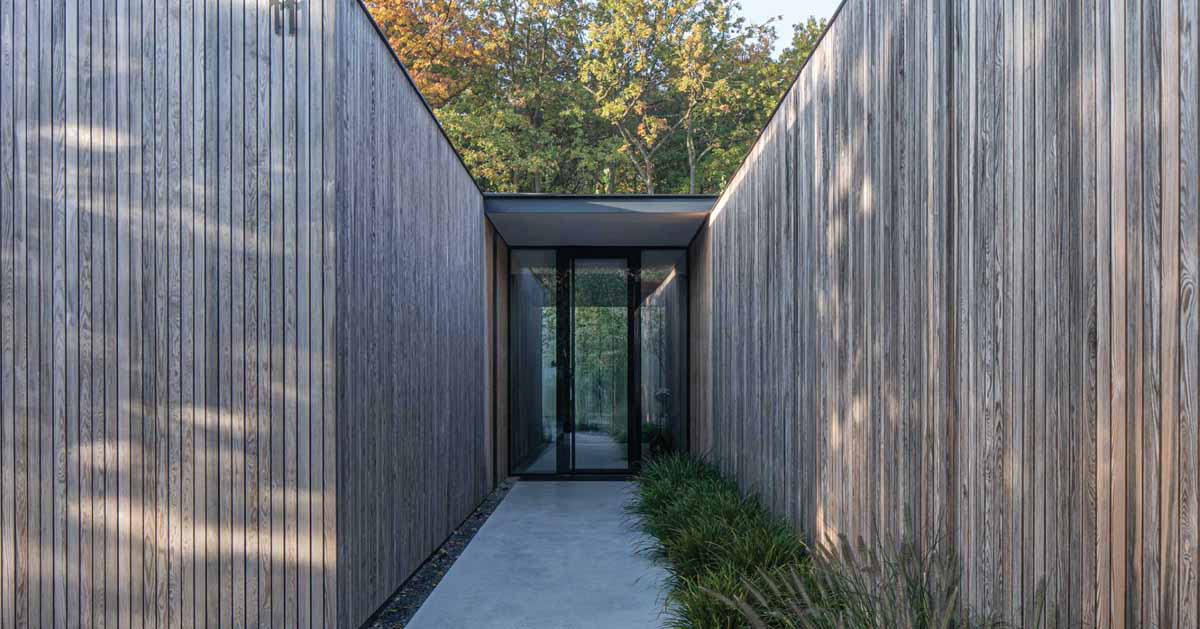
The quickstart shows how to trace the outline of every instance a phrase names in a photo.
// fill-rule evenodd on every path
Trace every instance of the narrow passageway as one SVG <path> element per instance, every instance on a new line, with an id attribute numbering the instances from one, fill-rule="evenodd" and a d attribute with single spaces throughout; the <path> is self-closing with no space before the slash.
<path id="1" fill-rule="evenodd" d="M 476 535 L 409 624 L 410 629 L 440 629 L 450 627 L 510 629 L 560 628 L 567 629 L 661 628 L 665 571 L 637 552 L 644 538 L 634 530 L 624 510 L 634 491 L 631 483 L 618 481 L 519 481 Z"/>

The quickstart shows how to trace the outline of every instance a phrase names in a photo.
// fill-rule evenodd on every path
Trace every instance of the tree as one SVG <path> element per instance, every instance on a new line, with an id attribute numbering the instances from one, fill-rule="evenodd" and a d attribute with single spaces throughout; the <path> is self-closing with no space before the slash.
<path id="1" fill-rule="evenodd" d="M 438 112 L 450 136 L 454 138 L 468 166 L 488 189 L 503 191 L 542 191 L 593 192 L 600 185 L 614 153 L 611 131 L 596 117 L 590 95 L 577 83 L 578 68 L 589 11 L 585 0 L 490 0 L 486 6 L 490 14 L 492 65 L 484 72 L 480 72 L 468 89 Z"/>
<path id="2" fill-rule="evenodd" d="M 676 66 L 676 57 L 681 54 L 685 36 L 702 18 L 702 7 L 694 0 L 598 0 L 588 34 L 586 47 L 587 55 L 580 64 L 579 79 L 595 100 L 595 110 L 599 117 L 611 124 L 623 141 L 621 151 L 635 170 L 647 194 L 655 191 L 655 155 L 683 123 L 672 87 L 672 71 Z"/>
<path id="3" fill-rule="evenodd" d="M 795 27 L 791 43 L 776 60 L 772 54 L 777 38 L 773 20 L 761 25 L 740 19 L 736 0 L 367 0 L 369 8 L 480 185 L 487 190 L 580 193 L 608 193 L 634 191 L 715 191 L 723 187 L 754 141 L 765 120 L 822 34 L 826 22 L 812 19 Z"/>
<path id="4" fill-rule="evenodd" d="M 492 49 L 488 35 L 488 12 L 473 4 L 473 0 L 368 0 L 367 6 L 393 49 L 406 66 L 418 88 L 432 107 L 441 107 L 462 92 L 471 83 L 481 70 L 489 66 Z"/>
<path id="5" fill-rule="evenodd" d="M 730 142 L 741 143 L 744 139 L 739 131 L 748 124 L 757 124 L 758 118 L 751 113 L 752 119 L 747 120 L 745 114 L 756 110 L 736 107 L 748 91 L 752 92 L 759 88 L 760 68 L 773 65 L 770 54 L 775 32 L 766 25 L 747 25 L 743 19 L 734 16 L 735 4 L 729 0 L 708 0 L 703 7 L 701 17 L 684 37 L 680 52 L 673 64 L 673 87 L 681 99 L 681 119 L 687 163 L 689 193 L 697 193 L 703 185 L 698 180 L 698 170 L 703 159 L 712 151 L 728 147 Z"/>
<path id="6" fill-rule="evenodd" d="M 811 15 L 806 21 L 793 25 L 793 35 L 789 46 L 780 54 L 779 65 L 784 75 L 789 82 L 797 75 L 818 44 L 827 27 L 828 21 L 824 18 L 818 19 Z"/>
<path id="7" fill-rule="evenodd" d="M 705 189 L 718 190 L 724 187 L 732 177 L 781 97 L 791 84 L 823 34 L 827 21 L 810 17 L 806 22 L 794 25 L 791 43 L 780 54 L 778 60 L 772 60 L 771 53 L 777 40 L 774 19 L 760 25 L 749 25 L 736 53 L 728 57 L 734 66 L 725 72 L 734 87 L 721 93 L 722 98 L 715 100 L 698 126 L 706 131 L 710 139 L 704 150 L 709 152 L 707 159 L 699 164 L 697 177 Z"/>

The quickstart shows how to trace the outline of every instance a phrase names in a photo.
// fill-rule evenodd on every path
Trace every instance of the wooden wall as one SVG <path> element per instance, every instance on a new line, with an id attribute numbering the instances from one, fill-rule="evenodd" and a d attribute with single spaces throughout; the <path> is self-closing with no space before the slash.
<path id="1" fill-rule="evenodd" d="M 692 306 L 712 313 L 708 324 L 693 310 L 693 357 L 711 352 L 711 371 L 693 370 L 693 433 L 711 427 L 714 459 L 817 538 L 833 533 L 879 539 L 948 537 L 961 555 L 965 598 L 975 609 L 1031 624 L 1037 584 L 1045 582 L 1050 624 L 1117 626 L 1194 626 L 1197 621 L 1197 325 L 1198 49 L 1196 0 L 978 0 L 973 2 L 848 0 L 692 247 Z M 710 376 L 711 391 L 697 391 Z"/>
<path id="2" fill-rule="evenodd" d="M 688 412 L 689 450 L 694 453 L 704 455 L 710 454 L 714 446 L 712 413 L 713 365 L 711 353 L 713 340 L 712 331 L 712 277 L 711 232 L 706 224 L 699 231 L 688 248 L 688 307 L 689 311 L 688 342 Z"/>
<path id="3" fill-rule="evenodd" d="M 332 372 L 333 275 L 331 186 L 334 171 L 323 133 L 332 128 L 327 91 L 333 74 L 330 3 L 304 3 L 295 37 L 273 35 L 268 2 L 172 2 L 46 0 L 0 3 L 0 243 L 0 384 L 0 626 L 326 626 L 336 616 Z"/>
<path id="4" fill-rule="evenodd" d="M 492 373 L 492 394 L 490 398 L 492 406 L 491 443 L 493 451 L 492 464 L 493 479 L 497 484 L 508 477 L 510 456 L 509 449 L 510 412 L 509 399 L 509 264 L 510 248 L 497 230 L 491 228 L 491 262 L 489 278 L 491 285 L 491 296 L 489 300 L 492 324 L 490 362 Z"/>
<path id="5" fill-rule="evenodd" d="M 937 381 L 947 349 L 943 311 L 946 257 L 946 148 L 945 5 L 940 1 L 847 3 L 712 213 L 708 226 L 693 245 L 692 283 L 695 305 L 710 312 L 693 313 L 694 356 L 711 351 L 711 454 L 748 487 L 756 487 L 770 504 L 819 536 L 829 531 L 864 536 L 875 530 L 908 535 L 945 516 L 947 487 L 944 438 L 935 428 L 945 414 L 945 386 Z M 699 391 L 693 417 L 702 418 L 709 412 Z"/>
<path id="6" fill-rule="evenodd" d="M 491 483 L 485 457 L 485 305 L 482 199 L 357 0 L 301 2 L 294 33 L 276 33 L 269 2 L 43 0 L 0 3 L 0 266 L 0 626 L 346 626 L 362 622 L 475 505 Z"/>
<path id="7" fill-rule="evenodd" d="M 386 43 L 356 0 L 338 0 L 338 176 L 336 181 L 338 274 L 337 325 L 338 492 L 340 625 L 361 624 L 481 501 L 491 487 L 485 449 L 488 383 L 485 230 L 482 196 Z"/>

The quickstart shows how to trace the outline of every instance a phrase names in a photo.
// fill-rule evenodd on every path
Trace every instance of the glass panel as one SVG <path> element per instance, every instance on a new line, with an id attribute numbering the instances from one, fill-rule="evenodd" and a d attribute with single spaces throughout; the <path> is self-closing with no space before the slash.
<path id="1" fill-rule="evenodd" d="M 639 315 L 640 353 L 641 451 L 643 459 L 667 452 L 686 449 L 688 396 L 687 383 L 687 338 L 688 316 L 686 252 L 682 250 L 647 250 L 642 253 L 640 281 L 641 289 Z"/>
<path id="2" fill-rule="evenodd" d="M 553 250 L 513 250 L 510 263 L 510 456 L 512 472 L 519 474 L 552 474 L 557 472 L 556 457 L 557 436 L 555 351 L 556 345 L 556 256 Z"/>
<path id="3" fill-rule="evenodd" d="M 629 339 L 628 334 L 629 274 L 626 259 L 616 259 L 577 259 L 574 266 L 573 289 L 573 340 L 574 470 L 628 470 Z"/>

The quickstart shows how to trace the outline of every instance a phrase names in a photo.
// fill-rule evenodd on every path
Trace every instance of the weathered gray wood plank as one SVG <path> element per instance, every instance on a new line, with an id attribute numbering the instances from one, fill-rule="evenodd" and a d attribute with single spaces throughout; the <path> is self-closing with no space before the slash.
<path id="1" fill-rule="evenodd" d="M 165 426 L 162 435 L 166 440 L 166 503 L 167 569 L 165 575 L 168 623 L 182 625 L 185 561 L 181 522 L 184 505 L 182 499 L 183 441 L 182 410 L 182 311 L 183 289 L 182 258 L 183 220 L 182 209 L 184 193 L 182 139 L 184 124 L 182 106 L 182 5 L 177 3 L 168 7 L 164 15 L 166 43 L 165 125 L 166 182 L 165 232 L 158 237 L 166 243 L 166 270 L 165 285 L 167 300 L 165 307 L 166 344 L 160 350 L 166 373 Z"/>
<path id="2" fill-rule="evenodd" d="M 29 398 L 30 353 L 33 346 L 29 295 L 33 293 L 28 264 L 29 213 L 28 194 L 28 169 L 30 149 L 27 140 L 29 79 L 27 66 L 28 50 L 26 7 L 14 2 L 11 13 L 14 48 L 12 52 L 12 117 L 11 172 L 13 196 L 13 221 L 14 291 L 10 293 L 14 308 L 14 369 L 13 392 L 15 415 L 12 435 L 14 452 L 13 506 L 14 524 L 14 574 L 13 615 L 14 626 L 27 626 L 31 615 L 29 574 L 32 566 L 30 528 L 32 516 L 32 501 L 29 466 L 32 437 L 31 419 L 35 417 Z"/>
<path id="3" fill-rule="evenodd" d="M 16 566 L 16 489 L 17 477 L 15 445 L 18 413 L 24 414 L 17 405 L 16 375 L 19 369 L 15 334 L 16 310 L 25 306 L 17 304 L 16 283 L 25 279 L 17 276 L 18 255 L 17 200 L 15 196 L 15 143 L 11 141 L 0 146 L 0 203 L 6 210 L 0 218 L 0 511 L 0 534 L 6 542 L 0 548 L 0 607 L 0 622 L 16 626 L 16 591 L 19 578 Z M 15 127 L 14 108 L 17 90 L 14 60 L 14 7 L 10 4 L 0 8 L 0 94 L 0 129 L 7 130 Z"/>
<path id="4" fill-rule="evenodd" d="M 74 129 L 68 129 L 68 171 L 75 175 L 75 201 L 70 200 L 71 187 L 68 182 L 68 238 L 71 238 L 71 213 L 75 221 L 73 255 L 68 250 L 68 311 L 74 315 L 74 330 L 68 330 L 68 356 L 77 356 L 77 365 L 68 368 L 68 503 L 79 514 L 68 523 L 68 615 L 91 613 L 90 578 L 92 564 L 90 536 L 93 516 L 89 498 L 92 463 L 91 452 L 87 447 L 96 418 L 95 362 L 94 341 L 100 316 L 93 295 L 99 261 L 96 256 L 98 199 L 96 193 L 101 174 L 93 147 L 98 140 L 96 93 L 100 85 L 92 59 L 97 42 L 93 18 L 95 12 L 89 2 L 80 2 L 77 6 L 75 52 L 68 51 L 68 67 L 74 63 L 77 68 L 75 103 L 68 103 L 68 126 L 75 108 Z M 71 27 L 68 6 L 68 32 Z"/>
<path id="5" fill-rule="evenodd" d="M 1154 4 L 1034 0 L 1018 3 L 977 2 L 853 3 L 843 10 L 722 198 L 690 256 L 712 267 L 711 340 L 692 333 L 693 357 L 711 352 L 715 460 L 812 533 L 858 531 L 861 514 L 882 537 L 911 535 L 944 518 L 959 545 L 966 601 L 980 611 L 1000 611 L 1032 624 L 1038 586 L 1046 583 L 1051 622 L 1111 626 L 1168 621 L 1194 612 L 1190 520 L 1193 502 L 1194 420 L 1188 419 L 1188 239 L 1189 112 L 1193 7 L 1185 3 Z M 780 425 L 773 412 L 788 403 L 772 377 L 780 369 L 792 369 L 804 433 L 779 449 Z M 867 71 L 869 116 L 863 125 L 870 153 L 857 153 L 855 74 L 832 67 Z M 793 367 L 779 354 L 779 324 L 790 310 L 772 291 L 791 292 L 796 316 Z M 869 175 L 873 209 L 869 222 L 855 221 L 858 168 Z M 790 246 L 799 263 L 794 280 L 774 266 L 780 246 Z M 879 480 L 863 501 L 849 481 L 857 475 Z M 870 420 L 861 434 L 852 402 L 862 397 Z M 882 62 L 853 65 L 863 49 Z M 794 506 L 779 495 L 801 496 Z"/>
<path id="6" fill-rule="evenodd" d="M 1161 46 L 1159 8 L 1158 3 L 1147 3 L 1141 7 L 1140 31 L 1133 33 L 1141 43 L 1141 144 L 1141 166 L 1140 245 L 1142 253 L 1141 311 L 1140 332 L 1142 341 L 1138 379 L 1142 452 L 1138 459 L 1140 489 L 1139 526 L 1142 542 L 1139 549 L 1142 557 L 1141 580 L 1142 624 L 1146 626 L 1158 623 L 1161 611 L 1161 585 L 1158 579 L 1162 548 L 1160 544 L 1160 497 L 1162 408 L 1161 337 L 1162 291 L 1161 160 Z"/>
<path id="7" fill-rule="evenodd" d="M 309 439 L 312 429 L 311 410 L 312 394 L 310 389 L 311 345 L 310 335 L 311 301 L 311 243 L 312 183 L 316 178 L 312 176 L 312 146 L 311 90 L 313 82 L 310 71 L 313 42 L 309 16 L 314 8 L 311 4 L 299 10 L 300 31 L 296 38 L 296 73 L 295 94 L 297 123 L 296 154 L 296 314 L 296 373 L 295 396 L 297 400 L 295 459 L 296 477 L 294 481 L 296 530 L 295 535 L 295 561 L 297 565 L 297 626 L 311 627 L 310 613 L 313 600 L 311 592 L 312 575 L 308 545 L 312 521 L 307 491 L 309 470 L 311 463 Z"/>
<path id="8" fill-rule="evenodd" d="M 202 339 L 197 351 L 202 357 L 202 373 L 204 445 L 197 459 L 203 462 L 202 498 L 204 517 L 204 579 L 202 583 L 203 618 L 205 623 L 218 623 L 228 617 L 228 610 L 223 615 L 221 598 L 220 497 L 223 490 L 220 483 L 222 419 L 221 380 L 222 357 L 220 343 L 219 290 L 221 245 L 219 177 L 221 156 L 220 148 L 219 103 L 221 52 L 219 42 L 219 7 L 203 2 L 203 44 L 202 48 L 203 88 L 203 179 L 199 190 L 203 197 L 202 242 L 199 246 L 201 270 L 196 272 L 203 277 L 201 308 L 197 315 L 200 321 L 198 336 Z"/>
<path id="9" fill-rule="evenodd" d="M 250 611 L 246 604 L 247 566 L 246 539 L 247 504 L 246 497 L 246 465 L 247 437 L 249 432 L 246 387 L 247 358 L 245 351 L 250 338 L 247 333 L 246 304 L 247 234 L 246 227 L 247 205 L 247 154 L 251 147 L 247 142 L 248 94 L 253 94 L 253 88 L 248 84 L 246 50 L 248 2 L 230 4 L 230 14 L 227 22 L 228 40 L 221 40 L 229 59 L 228 74 L 222 75 L 222 82 L 229 84 L 229 115 L 229 219 L 224 229 L 228 231 L 229 263 L 229 325 L 221 327 L 222 336 L 230 339 L 230 395 L 229 422 L 230 450 L 228 462 L 223 465 L 223 481 L 228 482 L 230 541 L 223 544 L 228 555 L 231 573 L 229 609 L 232 617 L 231 626 L 238 628 L 250 626 L 247 621 Z"/>
<path id="10" fill-rule="evenodd" d="M 240 52 L 244 65 L 240 97 L 244 111 L 242 122 L 244 138 L 241 160 L 244 175 L 242 189 L 243 211 L 237 222 L 242 235 L 244 315 L 243 344 L 245 351 L 243 364 L 244 376 L 243 450 L 245 495 L 241 511 L 244 529 L 243 551 L 244 559 L 242 583 L 244 592 L 245 626 L 252 627 L 261 625 L 259 587 L 260 527 L 259 422 L 264 413 L 261 404 L 261 389 L 269 386 L 261 379 L 259 277 L 261 253 L 259 235 L 260 214 L 265 208 L 260 204 L 263 173 L 260 162 L 260 108 L 267 104 L 260 102 L 259 75 L 265 70 L 258 52 L 260 31 L 258 20 L 259 3 L 248 3 L 242 6 Z"/>
<path id="11" fill-rule="evenodd" d="M 1129 276 L 1128 217 L 1128 183 L 1126 171 L 1127 104 L 1125 26 L 1126 11 L 1114 5 L 1111 18 L 1112 76 L 1111 118 L 1112 158 L 1112 196 L 1113 262 L 1112 281 L 1113 417 L 1114 446 L 1113 451 L 1113 535 L 1111 547 L 1113 551 L 1112 593 L 1113 627 L 1124 627 L 1129 619 L 1130 602 L 1126 594 L 1129 589 L 1130 567 L 1130 547 L 1129 494 L 1130 478 L 1128 462 L 1131 388 L 1128 367 L 1128 280 Z"/>
<path id="12" fill-rule="evenodd" d="M 337 507 L 339 497 L 337 419 L 335 332 L 337 278 L 336 273 L 336 233 L 337 228 L 336 181 L 338 158 L 337 150 L 341 130 L 337 125 L 337 103 L 335 89 L 322 90 L 323 112 L 321 123 L 323 164 L 322 179 L 321 283 L 323 289 L 321 303 L 323 411 L 322 439 L 323 519 L 323 574 L 322 595 L 324 614 L 321 624 L 330 625 L 338 621 L 341 602 L 338 596 L 336 562 L 338 555 L 338 530 Z M 338 41 L 335 37 L 337 7 L 325 2 L 322 6 L 322 83 L 327 86 L 334 85 L 338 70 Z"/>
<path id="13" fill-rule="evenodd" d="M 1098 1 L 1094 15 L 1096 91 L 1093 103 L 1097 146 L 1096 179 L 1096 212 L 1098 236 L 1095 246 L 1097 289 L 1096 365 L 1098 374 L 1097 383 L 1096 452 L 1097 514 L 1096 599 L 1096 626 L 1105 629 L 1112 626 L 1113 589 L 1111 579 L 1114 557 L 1111 545 L 1113 525 L 1114 474 L 1113 457 L 1114 444 L 1113 401 L 1113 317 L 1112 310 L 1113 242 L 1111 142 L 1111 70 L 1110 57 L 1112 46 L 1109 25 L 1110 3 Z"/>
<path id="14" fill-rule="evenodd" d="M 1179 223 L 1180 246 L 1179 279 L 1179 436 L 1180 441 L 1179 464 L 1179 541 L 1177 570 L 1179 610 L 1177 620 L 1180 626 L 1195 625 L 1200 617 L 1197 592 L 1198 572 L 1197 538 L 1198 532 L 1197 491 L 1200 487 L 1197 476 L 1197 418 L 1200 413 L 1200 371 L 1197 367 L 1200 356 L 1200 337 L 1198 333 L 1200 277 L 1200 123 L 1200 79 L 1196 67 L 1200 56 L 1200 38 L 1196 37 L 1200 18 L 1197 2 L 1180 2 L 1179 71 Z"/>
<path id="15" fill-rule="evenodd" d="M 51 280 L 47 287 L 52 308 L 43 314 L 45 350 L 41 357 L 45 364 L 43 402 L 50 412 L 46 433 L 51 448 L 43 478 L 45 497 L 43 540 L 49 541 L 44 574 L 51 575 L 49 585 L 54 597 L 44 605 L 50 608 L 48 616 L 58 627 L 65 624 L 69 608 L 76 601 L 70 601 L 70 565 L 67 558 L 73 534 L 66 515 L 73 482 L 69 461 L 71 429 L 76 421 L 77 402 L 68 399 L 68 392 L 77 392 L 78 361 L 68 362 L 66 352 L 77 347 L 77 314 L 70 310 L 78 293 L 68 295 L 68 288 L 77 288 L 77 260 L 69 260 L 77 251 L 77 217 L 69 190 L 68 171 L 77 176 L 74 163 L 68 166 L 70 154 L 67 112 L 76 102 L 68 103 L 68 82 L 40 82 L 39 103 L 43 129 L 51 129 L 49 140 L 42 138 L 41 202 L 43 214 L 43 253 L 43 262 Z M 50 6 L 40 5 L 42 35 L 39 40 L 50 77 L 67 77 L 71 65 L 67 58 L 68 43 L 66 6 Z"/>
<path id="16" fill-rule="evenodd" d="M 271 222 L 274 210 L 272 193 L 273 179 L 273 123 L 271 70 L 272 50 L 275 40 L 271 28 L 271 12 L 266 2 L 255 2 L 255 74 L 255 179 L 255 270 L 253 287 L 257 308 L 256 353 L 257 419 L 255 427 L 255 488 L 252 494 L 255 500 L 253 547 L 252 557 L 257 565 L 257 582 L 255 589 L 259 604 L 253 607 L 248 606 L 257 624 L 266 625 L 272 623 L 275 604 L 272 579 L 274 563 L 273 549 L 272 455 L 275 382 L 272 369 L 274 357 L 272 326 L 273 305 L 271 292 L 273 249 Z"/>
<path id="17" fill-rule="evenodd" d="M 1081 34 L 1080 51 L 1076 58 L 1082 68 L 1081 79 L 1082 84 L 1077 123 L 1081 130 L 1078 156 L 1082 191 L 1077 215 L 1083 226 L 1077 252 L 1077 269 L 1084 286 L 1079 287 L 1082 311 L 1076 316 L 1086 324 L 1076 334 L 1082 379 L 1076 392 L 1080 397 L 1080 418 L 1082 434 L 1076 447 L 1083 455 L 1080 469 L 1082 476 L 1076 507 L 1082 520 L 1081 540 L 1075 542 L 1080 556 L 1078 567 L 1074 574 L 1079 600 L 1078 621 L 1088 626 L 1097 625 L 1096 612 L 1097 590 L 1096 556 L 1099 549 L 1097 529 L 1097 451 L 1098 378 L 1096 340 L 1098 323 L 1097 302 L 1098 296 L 1097 243 L 1099 238 L 1097 215 L 1097 126 L 1095 106 L 1097 94 L 1096 61 L 1097 34 L 1094 22 L 1096 11 L 1095 0 L 1087 0 L 1078 6 L 1077 23 Z"/>
<path id="18" fill-rule="evenodd" d="M 134 367 L 130 403 L 134 410 L 130 418 L 130 467 L 132 471 L 131 554 L 127 572 L 129 576 L 129 620 L 134 628 L 152 624 L 150 609 L 153 592 L 153 545 L 152 494 L 147 478 L 153 476 L 151 449 L 147 442 L 149 414 L 149 380 L 154 358 L 149 349 L 151 319 L 147 310 L 149 247 L 153 232 L 147 227 L 148 215 L 152 206 L 152 186 L 148 174 L 152 169 L 152 160 L 149 156 L 152 134 L 148 128 L 152 105 L 151 78 L 143 75 L 152 65 L 152 15 L 143 2 L 131 7 L 131 66 L 139 70 L 130 72 L 131 126 L 133 161 L 131 168 L 131 231 L 130 282 L 134 289 L 130 291 L 131 309 L 129 337 L 131 360 Z"/>
<path id="19" fill-rule="evenodd" d="M 1179 96 L 1180 60 L 1178 20 L 1179 16 L 1178 1 L 1167 0 L 1160 6 L 1160 23 L 1148 25 L 1159 30 L 1161 57 L 1160 109 L 1161 149 L 1160 165 L 1161 199 L 1160 226 L 1161 243 L 1160 256 L 1161 296 L 1159 370 L 1160 379 L 1161 419 L 1159 502 L 1160 555 L 1157 579 L 1161 592 L 1158 619 L 1159 626 L 1178 626 L 1178 598 L 1179 482 L 1179 391 L 1178 387 L 1179 343 L 1180 195 L 1180 101 Z"/>

